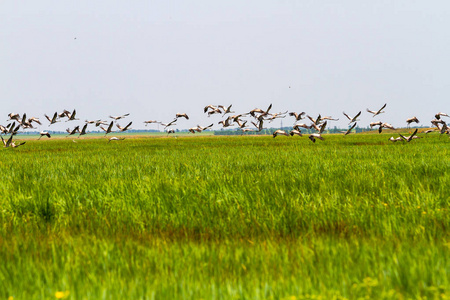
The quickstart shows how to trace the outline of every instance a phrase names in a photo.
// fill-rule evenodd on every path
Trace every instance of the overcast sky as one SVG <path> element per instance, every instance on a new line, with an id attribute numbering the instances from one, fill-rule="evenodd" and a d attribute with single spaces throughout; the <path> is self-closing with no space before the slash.
<path id="1" fill-rule="evenodd" d="M 360 126 L 365 127 L 374 119 L 389 122 L 396 126 L 405 126 L 405 119 L 416 115 L 424 126 L 440 111 L 450 113 L 450 1 L 377 1 L 346 0 L 336 1 L 282 1 L 233 1 L 136 1 L 48 0 L 32 1 L 6 0 L 0 2 L 0 124 L 5 124 L 9 112 L 25 113 L 43 118 L 43 114 L 76 108 L 80 119 L 106 118 L 110 115 L 129 113 L 134 128 L 144 128 L 142 121 L 152 119 L 170 121 L 177 112 L 187 112 L 192 119 L 178 121 L 180 129 L 221 120 L 217 117 L 206 118 L 202 108 L 208 104 L 233 104 L 234 111 L 243 112 L 259 107 L 264 109 L 273 102 L 273 112 L 288 111 L 305 111 L 313 116 L 320 114 L 341 118 L 336 126 L 347 126 L 342 111 L 352 115 L 363 109 Z M 364 109 L 378 109 L 387 102 L 386 113 L 379 118 L 372 118 Z M 293 118 L 283 119 L 283 125 L 291 123 Z M 53 128 L 64 129 L 69 122 Z"/>

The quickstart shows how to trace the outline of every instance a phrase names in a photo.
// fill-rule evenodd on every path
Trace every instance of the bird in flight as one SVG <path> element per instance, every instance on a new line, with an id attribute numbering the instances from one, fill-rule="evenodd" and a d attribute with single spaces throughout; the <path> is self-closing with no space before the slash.
<path id="1" fill-rule="evenodd" d="M 352 118 L 349 117 L 351 116 L 348 116 L 344 111 L 343 114 L 350 120 L 349 124 L 353 123 L 354 122 L 359 121 L 359 119 L 356 119 L 360 116 L 361 112 L 361 111 Z"/>
<path id="2" fill-rule="evenodd" d="M 379 114 L 384 113 L 384 111 L 382 111 L 386 106 L 387 104 L 385 103 L 378 111 L 374 111 L 370 110 L 367 108 L 367 112 L 368 112 L 373 114 L 373 118 L 374 117 Z"/>
<path id="3" fill-rule="evenodd" d="M 120 116 L 108 116 L 111 118 L 115 120 L 116 121 L 120 119 L 124 118 L 130 114 L 128 113 Z"/>

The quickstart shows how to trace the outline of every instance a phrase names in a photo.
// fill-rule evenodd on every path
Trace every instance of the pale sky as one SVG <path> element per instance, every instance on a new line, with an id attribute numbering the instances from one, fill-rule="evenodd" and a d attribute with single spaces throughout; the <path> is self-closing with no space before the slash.
<path id="1" fill-rule="evenodd" d="M 203 106 L 210 104 L 232 104 L 235 112 L 244 112 L 259 107 L 264 109 L 273 102 L 272 112 L 289 111 L 305 111 L 315 117 L 319 114 L 341 118 L 330 126 L 346 127 L 342 111 L 352 115 L 363 109 L 359 126 L 364 127 L 374 120 L 389 122 L 396 126 L 405 126 L 405 118 L 417 116 L 423 125 L 428 125 L 435 113 L 442 111 L 450 114 L 450 1 L 363 1 L 359 0 L 325 1 L 265 1 L 139 1 L 45 0 L 35 1 L 5 0 L 0 3 L 0 124 L 5 124 L 9 112 L 25 113 L 45 119 L 43 115 L 76 108 L 80 119 L 106 119 L 108 115 L 128 113 L 135 129 L 144 128 L 143 120 L 155 119 L 168 122 L 179 112 L 186 112 L 192 120 L 179 120 L 179 129 L 221 121 L 217 115 L 208 119 L 203 112 Z M 386 113 L 373 119 L 364 109 L 378 109 L 387 102 Z M 67 122 L 49 129 L 58 130 L 66 128 Z M 294 120 L 288 117 L 282 121 L 285 126 Z"/>

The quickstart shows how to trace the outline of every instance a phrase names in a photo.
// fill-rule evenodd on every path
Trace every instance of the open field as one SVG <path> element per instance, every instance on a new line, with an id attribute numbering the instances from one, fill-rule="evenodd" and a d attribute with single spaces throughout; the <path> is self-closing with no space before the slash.
<path id="1" fill-rule="evenodd" d="M 343 135 L 329 135 L 313 144 L 305 137 L 260 137 L 134 138 L 115 143 L 99 139 L 84 139 L 28 140 L 25 146 L 15 149 L 2 149 L 0 163 L 2 170 L 0 209 L 0 299 L 129 299 L 357 299 L 364 296 L 373 299 L 445 299 L 450 297 L 450 138 L 433 135 L 407 143 L 386 141 L 390 135 Z"/>

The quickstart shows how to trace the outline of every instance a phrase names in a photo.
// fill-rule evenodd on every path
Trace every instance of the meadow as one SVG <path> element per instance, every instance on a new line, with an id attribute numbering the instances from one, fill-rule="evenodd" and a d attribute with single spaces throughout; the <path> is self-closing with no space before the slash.
<path id="1" fill-rule="evenodd" d="M 348 299 L 448 299 L 450 295 L 450 139 L 436 134 L 407 143 L 386 141 L 390 135 L 358 134 L 346 136 L 329 135 L 313 144 L 305 137 L 238 136 L 224 137 L 207 136 L 158 138 L 140 137 L 109 143 L 104 139 L 73 139 L 27 140 L 26 145 L 16 149 L 1 149 L 0 246 L 0 299 Z"/>

